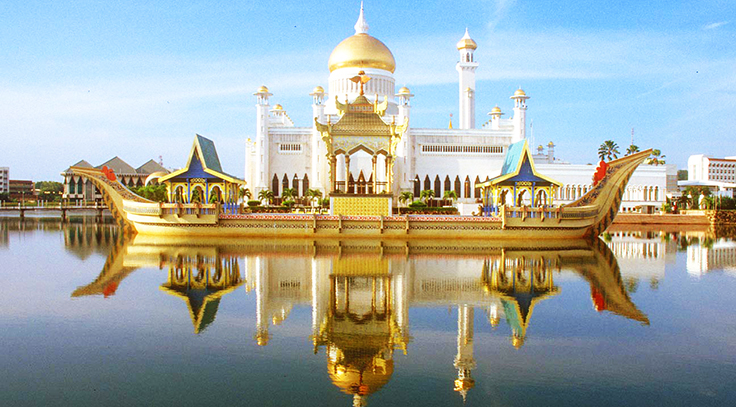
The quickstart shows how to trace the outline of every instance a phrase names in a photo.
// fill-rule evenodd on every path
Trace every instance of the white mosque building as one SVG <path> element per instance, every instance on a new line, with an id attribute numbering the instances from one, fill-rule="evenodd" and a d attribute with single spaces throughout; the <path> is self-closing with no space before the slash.
<path id="1" fill-rule="evenodd" d="M 410 190 L 417 198 L 422 190 L 432 189 L 436 198 L 442 197 L 446 191 L 456 191 L 461 212 L 468 214 L 477 207 L 480 191 L 475 185 L 499 174 L 509 144 L 527 139 L 527 113 L 529 96 L 520 88 L 512 91 L 509 103 L 510 113 L 497 106 L 490 108 L 488 121 L 476 127 L 476 70 L 480 67 L 473 55 L 478 46 L 466 31 L 457 44 L 459 59 L 455 66 L 458 72 L 459 124 L 448 128 L 418 128 L 411 121 L 411 91 L 405 86 L 396 91 L 394 73 L 397 67 L 392 53 L 384 43 L 368 34 L 369 29 L 362 6 L 353 34 L 335 46 L 328 60 L 329 75 L 327 92 L 322 86 L 316 86 L 311 94 L 314 121 L 308 127 L 297 127 L 280 104 L 271 105 L 273 96 L 265 85 L 255 91 L 257 126 L 256 137 L 247 141 L 245 176 L 248 186 L 255 196 L 260 190 L 269 189 L 278 197 L 287 188 L 295 188 L 300 196 L 309 188 L 331 192 L 330 171 L 335 171 L 337 188 L 346 192 L 359 193 L 369 190 L 365 185 L 388 185 L 393 196 Z M 318 128 L 321 124 L 339 122 L 344 106 L 355 101 L 362 93 L 368 101 L 383 108 L 379 110 L 385 125 L 409 124 L 391 155 L 378 153 L 376 148 L 370 149 L 370 132 L 361 133 L 360 123 L 354 123 L 357 144 L 363 136 L 367 148 L 358 148 L 336 157 L 333 169 L 326 145 Z M 669 189 L 676 189 L 676 168 L 671 165 L 642 165 L 632 176 L 622 206 L 624 211 L 645 207 L 660 209 Z M 554 145 L 551 141 L 546 147 L 532 148 L 538 171 L 564 184 L 554 198 L 556 203 L 570 202 L 582 196 L 591 186 L 595 166 L 564 163 L 554 157 Z M 392 173 L 391 184 L 386 182 Z"/>

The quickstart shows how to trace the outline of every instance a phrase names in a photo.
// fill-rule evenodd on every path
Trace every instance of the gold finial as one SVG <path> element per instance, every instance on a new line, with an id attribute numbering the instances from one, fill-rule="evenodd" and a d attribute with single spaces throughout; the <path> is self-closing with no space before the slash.
<path id="1" fill-rule="evenodd" d="M 448 129 L 453 129 L 452 120 L 452 116 L 453 116 L 451 112 L 450 117 Z"/>
<path id="2" fill-rule="evenodd" d="M 358 75 L 351 78 L 349 79 L 355 83 L 359 83 L 360 85 L 360 96 L 364 95 L 364 84 L 368 82 L 371 78 L 367 76 L 363 70 L 359 71 Z"/>

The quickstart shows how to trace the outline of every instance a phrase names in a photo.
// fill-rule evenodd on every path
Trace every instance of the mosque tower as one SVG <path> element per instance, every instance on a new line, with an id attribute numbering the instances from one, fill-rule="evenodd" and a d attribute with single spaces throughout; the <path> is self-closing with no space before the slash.
<path id="1" fill-rule="evenodd" d="M 475 128 L 475 72 L 479 65 L 474 59 L 473 53 L 477 47 L 476 42 L 470 38 L 467 28 L 465 34 L 457 44 L 457 48 L 460 54 L 460 61 L 456 64 L 456 68 L 459 74 L 459 129 L 471 129 Z"/>
<path id="2" fill-rule="evenodd" d="M 514 95 L 509 98 L 514 100 L 513 118 L 512 119 L 514 128 L 512 138 L 512 143 L 513 143 L 526 139 L 526 109 L 527 111 L 526 100 L 529 98 L 523 90 L 520 88 L 515 91 Z"/>
<path id="3" fill-rule="evenodd" d="M 471 375 L 471 371 L 475 368 L 476 364 L 473 354 L 473 341 L 474 329 L 473 324 L 474 314 L 474 310 L 472 306 L 462 305 L 458 309 L 458 325 L 457 348 L 457 354 L 454 362 L 454 366 L 458 371 L 458 376 L 454 383 L 454 390 L 460 393 L 465 401 L 468 390 L 474 387 L 475 382 Z"/>
<path id="4" fill-rule="evenodd" d="M 269 96 L 273 96 L 266 86 L 260 86 L 254 94 L 257 98 L 256 106 L 257 116 L 256 125 L 257 125 L 255 145 L 256 154 L 255 157 L 256 163 L 248 163 L 248 154 L 246 154 L 246 174 L 251 174 L 250 178 L 246 180 L 253 190 L 252 193 L 255 195 L 262 190 L 268 189 L 269 159 L 269 145 L 270 141 L 268 136 L 269 120 Z"/>

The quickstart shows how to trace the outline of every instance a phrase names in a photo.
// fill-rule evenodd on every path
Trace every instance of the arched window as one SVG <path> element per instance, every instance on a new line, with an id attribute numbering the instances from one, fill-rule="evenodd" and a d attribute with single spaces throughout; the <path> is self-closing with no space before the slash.
<path id="1" fill-rule="evenodd" d="M 456 176 L 454 183 L 454 190 L 457 197 L 460 198 L 461 196 L 461 183 L 459 177 L 460 176 Z"/>
<path id="2" fill-rule="evenodd" d="M 414 185 L 414 189 L 413 187 L 414 193 L 414 197 L 417 198 L 420 196 L 421 192 L 421 180 L 420 180 L 418 175 L 416 175 Z"/>
<path id="3" fill-rule="evenodd" d="M 446 177 L 444 181 L 444 192 L 447 192 L 451 190 L 451 188 L 452 188 L 450 179 L 448 174 Z"/>
<path id="4" fill-rule="evenodd" d="M 471 186 L 470 181 L 468 176 L 467 175 L 464 184 L 464 192 L 463 197 L 467 198 L 471 198 Z"/>
<path id="5" fill-rule="evenodd" d="M 282 193 L 283 195 L 283 190 L 289 188 L 289 182 L 288 178 L 286 174 L 284 174 L 282 181 Z"/>
<path id="6" fill-rule="evenodd" d="M 481 190 L 479 186 L 478 188 L 478 184 L 480 184 L 480 180 L 478 176 L 477 175 L 475 180 L 474 187 L 474 198 L 479 199 L 477 198 L 481 198 Z"/>
<path id="7" fill-rule="evenodd" d="M 274 196 L 278 196 L 279 194 L 279 180 L 277 174 L 274 174 L 272 181 L 272 191 Z"/>
<path id="8" fill-rule="evenodd" d="M 425 177 L 424 183 L 424 187 L 423 190 L 428 190 L 432 189 L 431 184 L 431 182 L 427 174 Z"/>
<path id="9" fill-rule="evenodd" d="M 308 176 L 305 172 L 302 184 L 302 187 L 303 195 L 307 195 L 306 194 L 310 187 L 309 182 Z"/>
<path id="10" fill-rule="evenodd" d="M 434 196 L 437 197 L 441 197 L 441 182 L 438 175 L 436 175 L 434 182 Z"/>

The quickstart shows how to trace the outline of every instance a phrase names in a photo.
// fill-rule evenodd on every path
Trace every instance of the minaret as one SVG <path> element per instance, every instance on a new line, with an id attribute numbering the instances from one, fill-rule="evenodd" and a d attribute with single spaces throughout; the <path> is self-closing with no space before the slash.
<path id="1" fill-rule="evenodd" d="M 471 371 L 475 368 L 476 364 L 473 354 L 473 338 L 474 330 L 473 325 L 474 311 L 473 307 L 466 305 L 461 305 L 458 309 L 458 320 L 457 355 L 454 362 L 454 366 L 458 371 L 458 376 L 454 383 L 454 390 L 460 393 L 465 401 L 468 390 L 474 387 L 475 382 L 471 375 Z"/>
<path id="2" fill-rule="evenodd" d="M 256 165 L 252 167 L 255 174 L 250 175 L 249 180 L 252 186 L 254 197 L 260 191 L 268 188 L 269 158 L 269 97 L 272 95 L 266 86 L 261 86 L 254 94 L 257 98 L 256 108 L 257 116 L 256 151 Z M 248 174 L 248 169 L 246 166 L 246 174 Z"/>
<path id="3" fill-rule="evenodd" d="M 256 312 L 256 333 L 254 338 L 259 346 L 266 346 L 270 338 L 268 331 L 269 323 L 267 312 L 268 308 L 268 271 L 266 265 L 267 259 L 259 256 L 256 260 Z"/>
<path id="4" fill-rule="evenodd" d="M 324 189 L 327 172 L 327 164 L 321 146 L 321 137 L 316 128 L 316 123 L 313 122 L 313 127 L 311 145 L 311 172 L 309 176 L 312 181 L 310 188 L 315 189 Z M 310 94 L 313 98 L 313 117 L 319 121 L 324 123 L 325 99 L 325 90 L 320 86 L 316 86 Z M 325 193 L 331 192 L 324 190 Z M 321 176 L 324 180 L 320 179 Z"/>
<path id="5" fill-rule="evenodd" d="M 473 54 L 477 46 L 476 42 L 470 38 L 467 28 L 465 34 L 457 44 L 457 48 L 460 54 L 460 61 L 456 64 L 456 68 L 459 73 L 459 129 L 470 129 L 475 128 L 475 71 L 479 65 L 474 60 Z"/>
<path id="6" fill-rule="evenodd" d="M 520 141 L 526 138 L 526 119 L 525 121 L 527 107 L 525 102 L 529 98 L 521 88 L 520 88 L 509 98 L 514 100 L 515 105 L 513 111 L 513 122 L 514 128 L 513 132 L 512 143 Z"/>
<path id="7" fill-rule="evenodd" d="M 500 128 L 500 121 L 501 117 L 503 114 L 501 109 L 497 106 L 496 106 L 487 114 L 491 116 L 491 129 L 494 130 L 499 130 Z"/>

